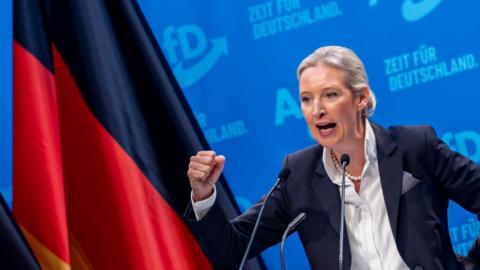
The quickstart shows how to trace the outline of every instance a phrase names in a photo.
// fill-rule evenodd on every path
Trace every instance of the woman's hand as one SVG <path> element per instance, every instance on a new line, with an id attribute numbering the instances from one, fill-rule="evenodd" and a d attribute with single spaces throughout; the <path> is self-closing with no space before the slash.
<path id="1" fill-rule="evenodd" d="M 190 181 L 190 185 L 192 189 L 192 197 L 194 201 L 200 201 L 206 199 L 212 195 L 213 191 L 213 185 L 217 182 L 219 177 L 222 172 L 224 167 L 225 157 L 222 155 L 218 155 L 218 157 L 214 151 L 199 151 L 196 155 L 191 157 L 187 173 Z"/>

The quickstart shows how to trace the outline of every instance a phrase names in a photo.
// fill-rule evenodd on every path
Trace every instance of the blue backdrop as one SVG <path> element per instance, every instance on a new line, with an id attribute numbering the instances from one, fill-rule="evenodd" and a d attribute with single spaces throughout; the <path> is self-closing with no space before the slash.
<path id="1" fill-rule="evenodd" d="M 12 42 L 13 38 L 12 19 L 12 0 L 8 0 L 6 1 L 0 1 L 0 191 L 4 196 L 7 202 L 11 205 L 11 199 L 12 160 Z"/>
<path id="2" fill-rule="evenodd" d="M 300 110 L 297 91 L 296 68 L 301 60 L 319 46 L 335 44 L 351 47 L 364 61 L 370 78 L 371 86 L 378 98 L 378 108 L 372 120 L 385 125 L 432 124 L 439 135 L 454 149 L 476 161 L 480 161 L 480 120 L 475 116 L 480 96 L 478 85 L 480 74 L 480 21 L 478 17 L 479 1 L 415 0 L 368 0 L 350 1 L 310 0 L 232 1 L 216 0 L 206 1 L 184 0 L 170 1 L 138 0 L 212 148 L 227 157 L 225 173 L 239 204 L 244 209 L 261 197 L 273 183 L 285 154 L 315 143 L 309 135 Z M 450 227 L 455 251 L 465 254 L 472 240 L 478 233 L 480 225 L 475 218 L 452 204 L 450 211 Z M 291 269 L 308 269 L 307 260 L 296 236 L 287 242 L 287 266 Z M 274 248 L 264 252 L 264 258 L 271 269 L 279 269 L 278 249 Z"/>
<path id="3" fill-rule="evenodd" d="M 476 161 L 480 161 L 480 121 L 475 113 L 480 95 L 478 84 L 480 76 L 480 22 L 477 18 L 480 2 L 471 0 L 461 1 L 433 0 L 366 0 L 350 1 L 308 0 L 234 1 L 215 0 L 207 1 L 183 0 L 170 1 L 138 0 L 212 148 L 227 157 L 225 174 L 241 208 L 245 209 L 263 195 L 273 183 L 285 154 L 315 143 L 310 136 L 301 115 L 297 92 L 296 67 L 301 60 L 319 46 L 337 44 L 352 48 L 364 60 L 370 79 L 371 86 L 379 101 L 373 120 L 383 125 L 431 124 L 440 136 L 454 149 Z M 12 154 L 11 147 L 11 83 L 12 79 L 11 64 L 11 1 L 0 1 L 0 129 L 0 189 L 11 203 Z M 465 254 L 472 240 L 478 234 L 480 225 L 476 218 L 452 204 L 449 211 L 451 236 L 456 252 Z M 291 269 L 308 269 L 308 264 L 296 234 L 286 242 L 287 267 Z M 262 253 L 270 269 L 279 269 L 278 246 Z"/>

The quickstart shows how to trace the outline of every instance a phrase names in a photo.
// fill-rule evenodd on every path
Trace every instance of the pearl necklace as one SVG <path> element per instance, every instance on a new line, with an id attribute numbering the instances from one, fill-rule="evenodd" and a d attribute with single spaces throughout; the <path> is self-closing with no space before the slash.
<path id="1" fill-rule="evenodd" d="M 330 151 L 332 159 L 337 170 L 341 172 L 342 170 L 342 168 L 338 160 L 333 151 L 333 149 L 330 150 Z M 359 176 L 354 176 L 350 174 L 346 169 L 345 172 L 346 176 L 352 180 L 353 181 L 360 181 L 361 179 L 361 175 Z"/>

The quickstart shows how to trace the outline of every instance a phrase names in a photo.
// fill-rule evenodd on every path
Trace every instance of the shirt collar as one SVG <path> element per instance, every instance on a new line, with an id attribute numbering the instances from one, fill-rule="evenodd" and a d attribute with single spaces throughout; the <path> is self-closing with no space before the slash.
<path id="1" fill-rule="evenodd" d="M 376 160 L 377 156 L 376 140 L 374 132 L 368 119 L 365 119 L 365 131 L 364 152 L 366 163 L 366 165 Z M 322 160 L 327 174 L 333 183 L 339 185 L 341 180 L 340 173 L 336 168 L 333 161 L 330 153 L 330 149 L 325 148 L 325 151 L 323 151 Z M 346 181 L 346 185 L 354 184 L 351 181 Z"/>

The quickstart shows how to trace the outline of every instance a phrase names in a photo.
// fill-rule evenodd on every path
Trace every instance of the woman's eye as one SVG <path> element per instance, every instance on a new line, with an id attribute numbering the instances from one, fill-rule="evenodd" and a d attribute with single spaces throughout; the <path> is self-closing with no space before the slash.
<path id="1" fill-rule="evenodd" d="M 311 99 L 310 97 L 303 96 L 305 97 L 301 97 L 301 99 L 302 103 L 306 103 L 312 100 Z"/>
<path id="2" fill-rule="evenodd" d="M 338 93 L 336 92 L 328 92 L 323 95 L 327 98 L 333 98 L 338 96 Z"/>

